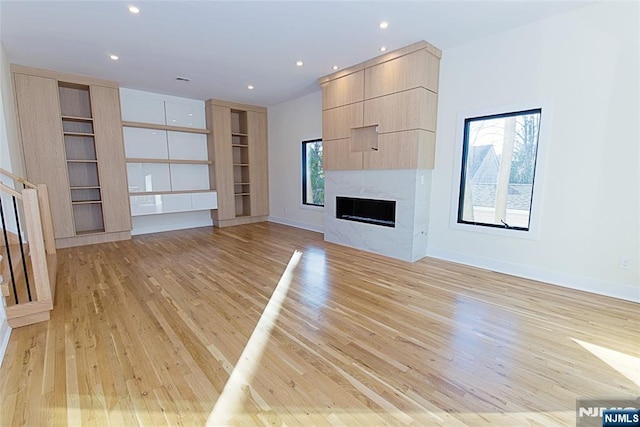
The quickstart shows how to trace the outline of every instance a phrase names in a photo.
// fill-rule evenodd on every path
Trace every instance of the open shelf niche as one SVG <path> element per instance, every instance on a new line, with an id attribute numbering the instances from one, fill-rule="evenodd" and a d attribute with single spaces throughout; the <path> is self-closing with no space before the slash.
<path id="1" fill-rule="evenodd" d="M 95 143 L 94 127 L 91 104 L 90 86 L 63 82 L 59 82 L 58 86 L 65 151 L 75 231 L 76 235 L 99 233 L 105 232 L 101 193 Z"/>
<path id="2" fill-rule="evenodd" d="M 247 124 L 247 111 L 231 109 L 231 128 L 234 187 L 235 209 L 236 217 L 251 216 L 249 166 L 249 150 Z"/>

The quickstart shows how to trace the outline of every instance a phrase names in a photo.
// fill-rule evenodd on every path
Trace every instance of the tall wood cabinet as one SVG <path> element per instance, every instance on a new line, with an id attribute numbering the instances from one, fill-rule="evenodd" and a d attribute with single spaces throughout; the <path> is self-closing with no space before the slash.
<path id="1" fill-rule="evenodd" d="M 433 168 L 435 153 L 435 139 L 440 51 L 429 43 L 422 41 L 318 79 L 323 91 L 323 124 L 324 170 L 399 169 Z"/>
<path id="2" fill-rule="evenodd" d="M 56 246 L 64 247 L 119 240 L 130 238 L 131 222 L 126 179 L 118 87 L 116 83 L 32 68 L 12 65 L 20 137 L 22 142 L 27 179 L 35 183 L 45 183 L 49 188 Z"/>
<path id="3" fill-rule="evenodd" d="M 205 104 L 207 127 L 212 132 L 208 137 L 209 157 L 214 163 L 210 173 L 211 187 L 217 189 L 218 209 L 212 212 L 214 225 L 220 227 L 266 221 L 269 212 L 268 199 L 267 142 L 267 108 L 209 99 Z"/>

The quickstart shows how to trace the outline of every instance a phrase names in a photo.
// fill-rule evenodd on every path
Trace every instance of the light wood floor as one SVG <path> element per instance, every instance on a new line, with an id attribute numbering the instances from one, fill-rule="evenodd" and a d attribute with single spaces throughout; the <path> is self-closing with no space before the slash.
<path id="1" fill-rule="evenodd" d="M 258 365 L 256 374 L 242 390 L 241 412 L 233 414 L 230 425 L 363 425 L 470 426 L 575 425 L 575 398 L 631 397 L 640 395 L 639 385 L 631 380 L 639 355 L 639 305 L 431 259 L 411 264 L 323 242 L 321 234 L 268 223 L 222 229 L 205 228 L 136 237 L 130 241 L 60 250 L 56 302 L 50 322 L 14 330 L 0 373 L 0 425 L 113 426 L 204 425 L 295 249 L 304 252 L 264 352 L 250 360 Z"/>

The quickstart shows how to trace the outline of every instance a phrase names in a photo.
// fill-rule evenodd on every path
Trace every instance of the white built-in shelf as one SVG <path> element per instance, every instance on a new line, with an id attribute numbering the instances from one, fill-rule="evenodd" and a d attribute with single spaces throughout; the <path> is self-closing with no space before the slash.
<path id="1" fill-rule="evenodd" d="M 162 191 L 140 192 L 130 192 L 129 195 L 132 196 L 141 196 L 158 195 L 181 194 L 204 193 L 208 193 L 215 192 L 215 190 L 206 189 L 208 190 L 193 190 L 171 191 Z"/>
<path id="2" fill-rule="evenodd" d="M 177 164 L 201 164 L 210 165 L 214 163 L 209 160 L 199 160 L 177 159 L 169 159 L 147 158 L 127 158 L 125 162 L 132 163 L 154 163 Z"/>
<path id="3" fill-rule="evenodd" d="M 187 127 L 156 124 L 136 122 L 127 121 L 123 121 L 122 124 L 125 127 L 129 127 L 149 129 L 171 131 L 193 133 L 205 134 L 209 134 L 211 132 L 207 129 L 195 128 Z"/>

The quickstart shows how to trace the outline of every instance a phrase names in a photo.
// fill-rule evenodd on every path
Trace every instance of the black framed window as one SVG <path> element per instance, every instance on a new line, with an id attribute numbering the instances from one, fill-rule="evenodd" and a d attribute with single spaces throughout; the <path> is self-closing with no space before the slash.
<path id="1" fill-rule="evenodd" d="M 465 119 L 460 187 L 457 223 L 528 231 L 530 226 L 538 147 L 542 109 L 532 109 L 524 111 L 511 112 Z"/>
<path id="2" fill-rule="evenodd" d="M 302 202 L 304 205 L 319 206 L 324 206 L 324 183 L 323 154 L 322 139 L 302 141 Z"/>

